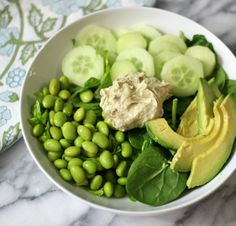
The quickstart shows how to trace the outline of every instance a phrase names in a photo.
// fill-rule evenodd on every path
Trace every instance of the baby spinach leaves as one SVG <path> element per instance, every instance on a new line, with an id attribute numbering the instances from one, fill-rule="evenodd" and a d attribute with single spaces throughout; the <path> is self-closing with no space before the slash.
<path id="1" fill-rule="evenodd" d="M 161 148 L 148 144 L 150 145 L 146 145 L 145 149 L 136 159 L 132 164 L 128 174 L 127 183 L 126 189 L 129 195 L 139 201 L 153 206 L 157 206 L 162 205 L 171 201 L 179 197 L 186 188 L 187 174 L 180 173 L 176 172 L 171 169 L 167 160 L 163 157 Z"/>

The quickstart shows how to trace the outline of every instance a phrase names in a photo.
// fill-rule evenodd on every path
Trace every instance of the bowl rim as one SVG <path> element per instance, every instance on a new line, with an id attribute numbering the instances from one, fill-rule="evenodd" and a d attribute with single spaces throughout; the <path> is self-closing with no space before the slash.
<path id="1" fill-rule="evenodd" d="M 37 165 L 50 181 L 54 184 L 60 189 L 67 194 L 78 199 L 83 203 L 98 209 L 107 211 L 113 213 L 122 215 L 135 216 L 149 216 L 163 214 L 178 210 L 191 205 L 195 204 L 208 196 L 221 187 L 229 177 L 233 174 L 236 169 L 236 166 L 230 171 L 227 174 L 216 187 L 213 187 L 206 192 L 201 195 L 182 204 L 177 205 L 166 209 L 156 210 L 136 211 L 132 211 L 122 210 L 104 206 L 91 202 L 80 197 L 72 193 L 66 189 L 61 185 L 53 179 L 41 165 L 34 155 L 33 151 L 31 150 L 30 143 L 28 142 L 26 134 L 24 129 L 23 116 L 23 103 L 22 103 L 25 84 L 26 79 L 31 73 L 32 66 L 35 62 L 37 58 L 51 40 L 56 36 L 75 24 L 80 22 L 80 21 L 98 14 L 102 14 L 107 11 L 111 12 L 115 11 L 132 10 L 142 9 L 140 10 L 154 11 L 163 13 L 175 16 L 177 16 L 182 20 L 188 21 L 195 25 L 200 26 L 202 30 L 204 30 L 213 35 L 215 39 L 221 43 L 228 51 L 232 57 L 235 57 L 231 51 L 217 36 L 200 24 L 189 18 L 173 12 L 163 9 L 150 7 L 138 6 L 129 6 L 125 7 L 120 7 L 109 9 L 105 9 L 94 12 L 87 15 L 84 15 L 76 20 L 68 24 L 64 27 L 55 32 L 55 34 L 50 37 L 43 45 L 34 57 L 27 70 L 25 78 L 21 89 L 20 100 L 20 123 L 23 137 L 28 150 L 33 158 Z"/>

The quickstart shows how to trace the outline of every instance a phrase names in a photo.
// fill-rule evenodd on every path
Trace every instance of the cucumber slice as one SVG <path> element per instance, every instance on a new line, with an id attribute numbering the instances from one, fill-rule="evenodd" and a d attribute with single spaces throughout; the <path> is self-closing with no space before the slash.
<path id="1" fill-rule="evenodd" d="M 161 78 L 167 82 L 172 86 L 173 94 L 176 96 L 188 96 L 192 95 L 197 91 L 199 78 L 204 76 L 202 63 L 198 60 L 189 56 L 184 55 L 180 55 L 175 57 L 166 63 L 164 65 L 161 72 Z"/>
<path id="2" fill-rule="evenodd" d="M 121 36 L 130 32 L 134 32 L 133 31 L 127 28 L 119 28 L 115 30 L 114 29 L 114 33 L 117 38 L 119 38 Z"/>
<path id="3" fill-rule="evenodd" d="M 152 56 L 144 49 L 142 48 L 129 48 L 131 49 L 126 49 L 120 53 L 117 57 L 118 62 L 119 61 L 124 60 L 130 60 L 135 66 L 139 72 L 143 72 L 148 76 L 154 76 L 155 72 L 154 68 L 154 64 Z"/>
<path id="4" fill-rule="evenodd" d="M 197 59 L 201 61 L 203 65 L 204 75 L 206 77 L 212 74 L 212 72 L 215 67 L 216 63 L 216 59 L 215 55 L 209 48 L 204 46 L 200 46 L 196 45 L 188 48 L 185 54 L 192 57 Z"/>
<path id="5" fill-rule="evenodd" d="M 112 80 L 113 81 L 119 78 L 123 77 L 128 74 L 130 73 L 134 73 L 137 72 L 137 68 L 135 66 L 131 61 L 127 60 L 120 60 L 122 61 L 117 61 L 113 64 L 111 68 L 111 73 L 110 71 Z"/>
<path id="6" fill-rule="evenodd" d="M 155 73 L 155 74 L 157 78 L 161 79 L 161 71 L 162 69 L 164 64 L 168 61 L 179 55 L 180 55 L 180 53 L 171 51 L 164 51 L 162 52 L 156 56 L 154 56 Z"/>
<path id="7" fill-rule="evenodd" d="M 155 56 L 159 54 L 164 51 L 170 51 L 177 52 L 181 53 L 181 51 L 177 45 L 173 43 L 163 40 L 159 40 L 159 38 L 155 38 L 157 39 L 152 40 L 149 45 L 149 50 L 148 48 L 149 53 L 153 56 Z"/>
<path id="8" fill-rule="evenodd" d="M 160 36 L 161 34 L 157 29 L 149 25 L 143 24 L 136 24 L 132 26 L 131 29 L 135 31 L 140 32 L 143 36 L 149 40 L 152 40 Z"/>
<path id="9" fill-rule="evenodd" d="M 125 49 L 132 48 L 136 47 L 143 48 L 145 49 L 147 45 L 147 41 L 145 39 L 140 33 L 136 32 L 129 32 L 121 36 L 120 37 L 117 42 L 116 45 L 116 49 L 118 53 L 119 53 Z"/>
<path id="10" fill-rule="evenodd" d="M 100 51 L 104 53 L 108 52 L 109 54 L 109 59 L 113 60 L 114 58 L 115 53 L 116 49 L 116 40 L 114 36 L 110 30 L 101 26 L 93 25 L 89 25 L 85 27 L 84 27 L 78 34 L 75 39 L 76 41 L 76 45 L 90 45 L 94 47 L 95 49 Z"/>
<path id="11" fill-rule="evenodd" d="M 76 47 L 69 51 L 65 56 L 62 61 L 62 70 L 63 74 L 67 76 L 74 84 L 81 86 L 85 85 L 84 84 L 89 78 L 94 77 L 98 79 L 100 79 L 104 73 L 104 61 L 103 57 L 96 53 L 96 51 L 93 47 L 84 45 L 86 46 L 82 46 Z"/>

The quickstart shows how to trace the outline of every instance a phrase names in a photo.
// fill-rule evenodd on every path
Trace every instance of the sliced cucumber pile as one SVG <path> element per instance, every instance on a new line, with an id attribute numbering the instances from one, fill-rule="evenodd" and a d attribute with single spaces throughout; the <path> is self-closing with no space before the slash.
<path id="1" fill-rule="evenodd" d="M 211 76 L 216 65 L 216 58 L 215 53 L 207 47 L 197 45 L 188 48 L 183 39 L 177 36 L 169 34 L 163 34 L 153 26 L 145 24 L 136 24 L 129 27 L 120 28 L 116 30 L 112 30 L 98 25 L 89 25 L 83 28 L 78 34 L 75 39 L 75 47 L 67 53 L 62 62 L 62 72 L 70 78 L 72 82 L 83 87 L 85 81 L 92 77 L 100 79 L 103 75 L 105 71 L 105 58 L 107 58 L 111 67 L 110 74 L 113 81 L 130 73 L 139 72 L 143 72 L 148 76 L 155 76 L 159 79 L 168 82 L 172 87 L 174 95 L 179 96 L 186 96 L 193 95 L 196 91 L 199 78 Z"/>

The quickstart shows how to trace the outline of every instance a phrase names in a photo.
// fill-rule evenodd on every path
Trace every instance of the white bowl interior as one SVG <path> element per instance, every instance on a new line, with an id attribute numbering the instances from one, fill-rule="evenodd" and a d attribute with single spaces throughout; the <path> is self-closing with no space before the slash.
<path id="1" fill-rule="evenodd" d="M 23 133 L 27 146 L 38 165 L 55 184 L 65 191 L 89 203 L 94 206 L 107 209 L 118 213 L 129 214 L 136 214 L 143 215 L 166 212 L 172 210 L 191 204 L 205 197 L 221 185 L 230 175 L 235 169 L 236 155 L 234 151 L 229 161 L 222 171 L 211 181 L 207 184 L 184 194 L 183 196 L 172 202 L 159 207 L 154 207 L 131 201 L 127 198 L 119 199 L 109 199 L 102 197 L 97 197 L 82 189 L 74 186 L 66 182 L 62 179 L 53 165 L 49 162 L 41 145 L 31 134 L 31 127 L 27 120 L 30 116 L 30 110 L 34 100 L 33 94 L 49 82 L 51 78 L 61 75 L 61 61 L 63 57 L 72 47 L 72 40 L 76 35 L 80 29 L 89 24 L 97 24 L 105 26 L 112 29 L 127 27 L 136 23 L 145 23 L 154 26 L 163 32 L 178 35 L 180 31 L 183 31 L 187 37 L 191 38 L 193 34 L 202 34 L 206 36 L 208 40 L 212 42 L 221 62 L 229 77 L 236 80 L 236 60 L 234 56 L 230 51 L 218 38 L 201 26 L 190 20 L 176 14 L 162 10 L 149 8 L 137 7 L 139 8 L 127 8 L 102 11 L 92 14 L 81 19 L 57 33 L 54 37 L 50 39 L 37 56 L 29 70 L 23 87 L 21 99 L 21 116 Z"/>

